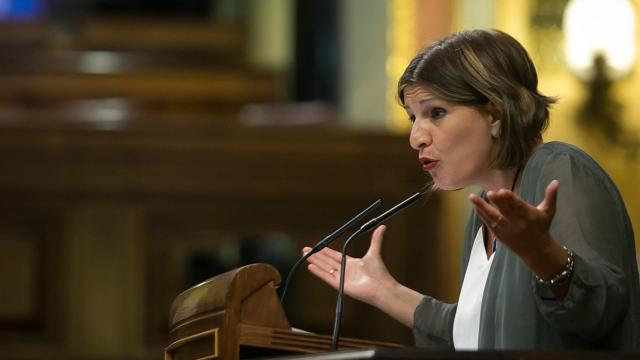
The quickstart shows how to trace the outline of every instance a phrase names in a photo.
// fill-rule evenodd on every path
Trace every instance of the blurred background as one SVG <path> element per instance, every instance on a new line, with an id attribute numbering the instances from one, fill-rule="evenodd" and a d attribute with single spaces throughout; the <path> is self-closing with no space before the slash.
<path id="1" fill-rule="evenodd" d="M 284 277 L 303 246 L 314 244 L 379 197 L 388 207 L 420 189 L 427 182 L 407 141 L 409 122 L 394 98 L 395 84 L 404 67 L 419 49 L 450 32 L 473 28 L 499 28 L 525 44 L 538 68 L 542 93 L 560 98 L 544 140 L 564 140 L 585 149 L 609 172 L 622 193 L 635 229 L 640 225 L 638 134 L 640 123 L 637 18 L 638 0 L 289 0 L 0 0 L 0 350 L 0 359 L 157 359 L 163 355 L 170 302 L 182 291 L 210 277 L 245 264 L 263 262 L 274 265 Z M 395 277 L 413 288 L 450 302 L 458 298 L 460 237 L 469 211 L 467 190 L 437 194 L 390 220 L 383 255 Z M 335 292 L 302 270 L 294 279 L 285 306 L 292 326 L 328 335 L 332 326 Z M 346 300 L 342 335 L 411 345 L 411 331 L 368 306 Z M 364 238 L 352 246 L 352 255 L 361 255 L 369 243 Z"/>

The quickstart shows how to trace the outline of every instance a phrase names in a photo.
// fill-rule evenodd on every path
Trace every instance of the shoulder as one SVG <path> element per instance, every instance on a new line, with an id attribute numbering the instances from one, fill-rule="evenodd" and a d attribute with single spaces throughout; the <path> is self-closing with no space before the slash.
<path id="1" fill-rule="evenodd" d="M 568 189 L 574 189 L 584 191 L 602 191 L 615 197 L 619 196 L 616 186 L 601 166 L 590 156 L 576 146 L 560 142 L 550 142 L 544 144 L 536 150 L 527 163 L 523 171 L 522 184 L 522 195 L 530 201 L 538 201 L 543 197 L 546 186 L 554 179 L 560 181 L 562 192 Z"/>
<path id="2" fill-rule="evenodd" d="M 565 177 L 574 178 L 577 176 L 586 175 L 595 176 L 603 179 L 609 182 L 610 180 L 603 168 L 590 156 L 584 151 L 573 145 L 561 142 L 550 142 L 544 144 L 534 152 L 527 163 L 523 172 L 523 177 L 538 179 L 537 181 L 546 180 L 550 181 L 558 177 Z"/>
<path id="3" fill-rule="evenodd" d="M 593 166 L 600 168 L 593 158 L 584 151 L 573 145 L 561 142 L 554 141 L 543 144 L 538 150 L 533 153 L 527 165 L 535 165 L 540 163 L 547 164 L 559 161 L 568 161 L 583 162 L 587 165 Z"/>

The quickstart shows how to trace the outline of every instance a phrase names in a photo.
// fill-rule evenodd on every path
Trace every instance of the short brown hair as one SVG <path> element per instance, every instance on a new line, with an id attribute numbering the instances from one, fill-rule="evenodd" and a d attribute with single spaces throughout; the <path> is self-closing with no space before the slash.
<path id="1" fill-rule="evenodd" d="M 399 101 L 404 105 L 404 90 L 409 86 L 414 85 L 428 87 L 436 96 L 453 103 L 474 106 L 486 105 L 492 103 L 499 112 L 500 130 L 497 140 L 497 149 L 492 160 L 492 165 L 498 168 L 506 169 L 522 166 L 533 149 L 542 139 L 542 133 L 547 128 L 549 120 L 549 108 L 557 99 L 542 95 L 537 91 L 538 79 L 535 68 L 527 52 L 519 42 L 506 33 L 496 30 L 471 30 L 457 33 L 446 37 L 432 44 L 417 54 L 410 63 L 399 80 L 397 92 Z"/>

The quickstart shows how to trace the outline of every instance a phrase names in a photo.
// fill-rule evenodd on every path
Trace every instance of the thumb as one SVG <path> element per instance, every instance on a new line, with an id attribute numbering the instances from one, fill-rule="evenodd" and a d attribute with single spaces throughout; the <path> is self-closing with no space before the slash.
<path id="1" fill-rule="evenodd" d="M 547 186 L 545 190 L 545 195 L 543 201 L 536 207 L 540 210 L 552 216 L 554 215 L 556 207 L 557 193 L 559 186 L 559 180 L 552 180 Z"/>
<path id="2" fill-rule="evenodd" d="M 384 237 L 384 233 L 386 229 L 386 225 L 382 225 L 377 227 L 373 233 L 371 239 L 369 250 L 367 251 L 367 255 L 379 256 L 381 249 L 382 242 Z"/>

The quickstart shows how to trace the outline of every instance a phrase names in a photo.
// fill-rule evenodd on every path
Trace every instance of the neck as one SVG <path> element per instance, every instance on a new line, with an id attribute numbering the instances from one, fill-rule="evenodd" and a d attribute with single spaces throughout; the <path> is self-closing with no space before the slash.
<path id="1" fill-rule="evenodd" d="M 481 186 L 487 191 L 496 191 L 502 189 L 506 189 L 510 190 L 515 191 L 519 188 L 519 179 L 520 167 L 504 170 L 492 170 L 488 176 L 486 182 Z"/>
<path id="2" fill-rule="evenodd" d="M 532 154 L 536 152 L 543 144 L 541 141 L 532 150 L 523 164 L 517 167 L 505 170 L 494 169 L 490 171 L 487 177 L 487 181 L 483 184 L 479 184 L 485 191 L 496 191 L 502 189 L 509 189 L 515 192 L 519 190 L 520 184 L 520 178 L 525 165 L 528 161 Z"/>

